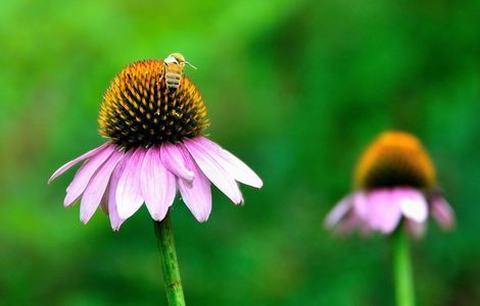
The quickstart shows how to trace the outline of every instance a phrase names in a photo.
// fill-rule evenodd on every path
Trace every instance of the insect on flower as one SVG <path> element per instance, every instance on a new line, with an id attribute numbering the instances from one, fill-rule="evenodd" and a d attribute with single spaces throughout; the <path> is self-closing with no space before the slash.
<path id="1" fill-rule="evenodd" d="M 177 89 L 180 85 L 183 74 L 183 70 L 186 64 L 194 69 L 198 69 L 196 67 L 187 61 L 185 59 L 183 55 L 179 53 L 171 53 L 164 61 L 166 72 L 165 71 L 166 79 L 166 83 L 168 88 L 173 89 Z"/>
<path id="2" fill-rule="evenodd" d="M 138 210 L 144 202 L 154 221 L 162 221 L 173 203 L 177 189 L 187 206 L 198 221 L 206 221 L 210 214 L 212 205 L 211 182 L 236 204 L 242 203 L 243 199 L 237 181 L 260 189 L 263 184 L 262 180 L 242 161 L 203 135 L 204 131 L 208 125 L 207 110 L 203 99 L 194 83 L 182 72 L 185 64 L 190 65 L 180 53 L 173 53 L 164 60 L 142 60 L 129 65 L 117 74 L 104 95 L 98 120 L 100 134 L 108 140 L 104 144 L 61 166 L 51 177 L 50 182 L 78 163 L 83 162 L 67 189 L 64 205 L 68 207 L 80 199 L 80 217 L 82 222 L 87 223 L 100 205 L 108 213 L 113 230 L 118 230 L 121 224 Z"/>

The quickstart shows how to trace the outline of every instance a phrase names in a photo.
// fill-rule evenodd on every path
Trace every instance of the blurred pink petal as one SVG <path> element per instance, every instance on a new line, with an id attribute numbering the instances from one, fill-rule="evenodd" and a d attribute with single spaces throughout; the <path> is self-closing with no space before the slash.
<path id="1" fill-rule="evenodd" d="M 144 201 L 142 194 L 140 183 L 140 178 L 143 160 L 145 155 L 145 150 L 141 148 L 136 150 L 128 157 L 128 160 L 124 170 L 119 180 L 116 192 L 116 196 L 117 210 L 120 218 L 125 219 L 129 218 L 131 216 L 140 208 Z"/>
<path id="2" fill-rule="evenodd" d="M 211 154 L 211 153 L 200 146 L 194 141 L 186 141 L 185 146 L 202 172 L 213 184 L 236 204 L 239 204 L 244 200 L 238 186 L 234 179 L 215 159 Z"/>
<path id="3" fill-rule="evenodd" d="M 426 229 L 426 225 L 425 222 L 418 222 L 414 221 L 411 219 L 406 219 L 405 222 L 406 227 L 407 231 L 411 234 L 411 236 L 417 239 L 421 238 L 424 234 Z"/>
<path id="4" fill-rule="evenodd" d="M 398 202 L 398 206 L 399 206 L 404 216 L 418 223 L 425 222 L 427 218 L 428 214 L 428 206 L 425 198 L 423 194 L 415 189 L 411 188 L 395 188 L 392 192 L 392 201 Z"/>
<path id="5" fill-rule="evenodd" d="M 109 143 L 105 143 L 100 146 L 91 150 L 76 158 L 75 159 L 68 162 L 55 171 L 50 178 L 49 177 L 48 184 L 49 184 L 59 176 L 72 167 L 78 163 L 95 155 L 96 155 L 110 145 Z"/>
<path id="6" fill-rule="evenodd" d="M 195 143 L 199 147 L 200 147 L 211 156 L 215 160 L 229 173 L 239 182 L 257 188 L 261 188 L 263 185 L 263 183 L 259 176 L 249 167 L 242 161 L 231 153 L 221 147 L 217 144 L 205 137 L 198 137 L 184 142 L 188 146 L 189 143 Z"/>
<path id="7" fill-rule="evenodd" d="M 366 236 L 370 234 L 373 230 L 367 221 L 368 208 L 367 197 L 365 192 L 361 191 L 356 191 L 353 195 L 353 208 L 352 215 L 350 223 L 355 222 L 355 226 L 358 226 L 360 231 L 362 235 Z"/>
<path id="8" fill-rule="evenodd" d="M 455 218 L 454 213 L 451 207 L 448 203 L 443 197 L 439 196 L 434 196 L 431 203 L 431 212 L 433 217 L 437 222 L 441 228 L 446 229 L 451 229 L 455 224 Z"/>
<path id="9" fill-rule="evenodd" d="M 64 200 L 64 206 L 68 206 L 75 202 L 84 191 L 88 184 L 91 178 L 94 174 L 102 165 L 107 159 L 116 149 L 112 146 L 107 146 L 104 150 L 100 150 L 97 154 L 93 156 L 83 164 L 79 170 L 78 170 L 69 186 L 67 188 L 67 192 L 66 196 Z"/>
<path id="10" fill-rule="evenodd" d="M 354 210 L 351 210 L 344 219 L 337 227 L 338 229 L 337 231 L 342 234 L 347 234 L 353 232 L 355 229 L 359 228 L 360 232 L 363 234 L 369 234 L 369 228 L 355 212 Z"/>
<path id="11" fill-rule="evenodd" d="M 212 202 L 210 184 L 209 180 L 208 180 L 195 163 L 185 148 L 180 147 L 185 164 L 188 169 L 194 173 L 195 178 L 191 183 L 181 178 L 177 178 L 178 186 L 183 199 L 188 208 L 199 222 L 203 222 L 207 220 L 211 212 Z"/>
<path id="12" fill-rule="evenodd" d="M 194 178 L 194 173 L 186 167 L 184 158 L 182 154 L 180 145 L 172 144 L 163 144 L 160 148 L 160 154 L 161 160 L 163 164 L 170 172 L 179 177 L 187 181 L 192 181 Z"/>
<path id="13" fill-rule="evenodd" d="M 352 195 L 348 195 L 339 201 L 334 207 L 328 214 L 325 219 L 325 223 L 324 223 L 326 227 L 331 229 L 338 225 L 338 223 L 346 217 L 348 213 L 352 210 L 353 204 L 353 202 Z"/>
<path id="14" fill-rule="evenodd" d="M 160 222 L 166 216 L 168 209 L 173 203 L 176 191 L 176 184 L 174 175 L 167 170 L 162 164 L 160 156 L 160 147 L 151 147 L 146 153 L 143 162 L 141 176 L 141 188 L 144 200 L 148 210 L 153 219 Z"/>
<path id="15" fill-rule="evenodd" d="M 370 191 L 367 195 L 367 221 L 370 227 L 375 230 L 378 230 L 386 234 L 391 233 L 396 228 L 400 221 L 402 215 L 398 201 L 393 201 L 392 194 L 389 189 L 380 189 L 378 190 Z"/>
<path id="16" fill-rule="evenodd" d="M 122 157 L 122 153 L 115 151 L 101 167 L 97 171 L 88 184 L 88 185 L 82 195 L 80 210 L 80 219 L 83 223 L 87 223 L 93 215 L 97 208 L 104 194 L 109 181 L 111 175 L 115 167 Z"/>
<path id="17" fill-rule="evenodd" d="M 365 193 L 361 191 L 358 191 L 353 194 L 353 199 L 352 197 L 354 211 L 355 213 L 359 218 L 366 219 L 367 217 L 368 210 L 367 209 L 367 197 Z"/>

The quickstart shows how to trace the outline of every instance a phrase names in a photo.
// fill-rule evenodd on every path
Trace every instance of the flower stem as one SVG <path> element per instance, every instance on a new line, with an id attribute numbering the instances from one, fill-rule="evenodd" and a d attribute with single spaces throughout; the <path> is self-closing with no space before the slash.
<path id="1" fill-rule="evenodd" d="M 414 306 L 414 293 L 412 271 L 411 264 L 409 240 L 407 231 L 403 227 L 399 227 L 393 235 L 393 257 L 396 301 L 396 306 Z"/>
<path id="2" fill-rule="evenodd" d="M 185 306 L 185 302 L 177 257 L 175 247 L 172 225 L 169 214 L 167 214 L 165 218 L 160 222 L 154 222 L 155 231 L 159 248 L 163 273 L 163 278 L 169 306 Z"/>

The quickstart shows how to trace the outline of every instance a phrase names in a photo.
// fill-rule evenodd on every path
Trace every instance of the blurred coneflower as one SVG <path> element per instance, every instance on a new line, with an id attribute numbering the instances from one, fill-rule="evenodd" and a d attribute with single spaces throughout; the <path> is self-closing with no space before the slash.
<path id="1" fill-rule="evenodd" d="M 385 234 L 392 234 L 393 257 L 395 282 L 396 302 L 398 306 L 414 306 L 413 280 L 408 239 L 407 233 L 419 238 L 423 233 L 430 213 L 443 229 L 450 229 L 454 224 L 454 213 L 442 195 L 437 185 L 435 169 L 427 153 L 418 139 L 414 136 L 405 132 L 393 131 L 381 134 L 367 149 L 361 157 L 356 168 L 354 181 L 355 191 L 340 201 L 327 216 L 325 222 L 328 228 L 335 229 L 343 233 L 347 233 L 359 228 L 363 233 L 378 232 Z"/>
<path id="2" fill-rule="evenodd" d="M 333 208 L 326 218 L 326 226 L 342 232 L 349 232 L 357 228 L 365 233 L 376 231 L 386 234 L 392 233 L 404 220 L 407 229 L 412 235 L 419 237 L 424 231 L 428 215 L 431 214 L 441 227 L 445 229 L 451 228 L 455 222 L 453 212 L 437 185 L 435 169 L 427 153 L 418 139 L 410 134 L 396 131 L 382 133 L 367 149 L 361 157 L 356 167 L 354 181 L 355 191 L 344 198 Z"/>
<path id="3" fill-rule="evenodd" d="M 183 72 L 185 64 L 192 66 L 180 53 L 173 53 L 163 60 L 148 60 L 136 62 L 123 69 L 114 79 L 104 95 L 98 120 L 100 134 L 108 140 L 102 145 L 93 149 L 60 167 L 50 178 L 50 182 L 78 163 L 83 162 L 67 189 L 64 205 L 68 207 L 80 199 L 80 220 L 86 224 L 100 205 L 109 216 L 112 228 L 116 230 L 145 203 L 155 225 L 160 250 L 169 305 L 185 305 L 168 211 L 178 190 L 187 206 L 196 219 L 201 222 L 208 220 L 212 208 L 211 182 L 235 204 L 243 203 L 243 199 L 237 181 L 260 189 L 262 181 L 250 168 L 235 156 L 204 136 L 203 132 L 208 125 L 206 106 L 197 88 Z"/>

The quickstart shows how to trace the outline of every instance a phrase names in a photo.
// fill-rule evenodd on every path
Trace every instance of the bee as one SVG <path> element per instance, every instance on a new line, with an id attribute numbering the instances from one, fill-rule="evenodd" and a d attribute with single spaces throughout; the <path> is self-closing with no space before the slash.
<path id="1" fill-rule="evenodd" d="M 173 53 L 164 59 L 166 70 L 165 74 L 166 84 L 169 89 L 177 90 L 180 85 L 183 74 L 183 70 L 186 64 L 194 69 L 198 69 L 193 65 L 184 59 L 186 58 L 180 53 Z"/>

